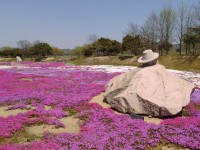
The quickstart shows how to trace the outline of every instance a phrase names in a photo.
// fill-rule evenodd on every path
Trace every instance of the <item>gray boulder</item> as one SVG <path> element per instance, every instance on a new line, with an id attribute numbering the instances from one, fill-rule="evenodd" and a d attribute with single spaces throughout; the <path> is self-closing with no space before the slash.
<path id="1" fill-rule="evenodd" d="M 124 113 L 139 114 L 143 114 L 155 116 L 160 117 L 175 115 L 181 111 L 183 107 L 189 103 L 192 89 L 196 86 L 190 83 L 185 80 L 170 73 L 166 70 L 164 66 L 157 64 L 152 66 L 142 68 L 138 68 L 114 77 L 106 86 L 105 92 L 104 96 L 106 100 L 111 106 L 119 111 Z"/>

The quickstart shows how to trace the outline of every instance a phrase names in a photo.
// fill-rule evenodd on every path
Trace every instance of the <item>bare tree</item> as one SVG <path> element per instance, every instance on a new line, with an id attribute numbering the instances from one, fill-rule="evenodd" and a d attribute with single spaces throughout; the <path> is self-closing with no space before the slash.
<path id="1" fill-rule="evenodd" d="M 132 23 L 131 22 L 128 26 L 128 28 L 126 32 L 124 33 L 127 35 L 135 36 L 140 35 L 141 31 L 141 29 L 139 25 Z"/>
<path id="2" fill-rule="evenodd" d="M 143 39 L 144 43 L 145 41 L 145 46 L 148 48 L 150 48 L 155 51 L 156 51 L 156 42 L 158 37 L 157 28 L 157 16 L 155 12 L 153 12 L 148 18 L 145 23 L 141 28 L 142 32 L 141 30 L 142 34 L 141 32 Z"/>
<path id="3" fill-rule="evenodd" d="M 186 26 L 188 19 L 187 21 L 188 17 L 187 19 L 188 15 L 188 10 L 189 10 L 186 4 L 182 1 L 181 5 L 177 8 L 176 26 L 176 35 L 178 39 L 179 45 L 179 52 L 181 55 L 182 49 L 183 39 L 183 35 L 184 35 L 187 29 L 187 26 Z"/>
<path id="4" fill-rule="evenodd" d="M 195 25 L 195 21 L 196 19 L 194 9 L 191 7 L 190 7 L 187 12 L 185 18 L 186 16 L 185 25 L 185 30 L 186 30 L 184 34 L 184 38 L 188 40 L 191 33 L 189 32 L 191 32 L 190 29 L 192 27 Z M 186 55 L 189 51 L 189 54 L 191 52 L 190 48 L 190 44 L 189 44 L 187 42 L 185 43 Z"/>
<path id="5" fill-rule="evenodd" d="M 197 5 L 195 7 L 196 21 L 196 37 L 197 49 L 196 48 L 195 51 L 196 53 L 196 50 L 198 50 L 200 51 L 200 0 L 199 0 Z"/>
<path id="6" fill-rule="evenodd" d="M 26 49 L 30 48 L 32 45 L 28 40 L 21 40 L 17 42 L 17 45 L 20 47 L 18 48 Z"/>
<path id="7" fill-rule="evenodd" d="M 162 42 L 163 44 L 164 38 L 164 30 L 165 18 L 163 14 L 163 13 L 160 12 L 158 20 L 158 32 L 159 40 L 159 44 L 160 46 Z M 159 54 L 162 55 L 163 55 L 163 48 L 159 46 L 158 50 L 159 48 Z"/>
<path id="8" fill-rule="evenodd" d="M 33 46 L 34 45 L 41 43 L 44 43 L 41 41 L 37 40 L 33 42 Z"/>
<path id="9" fill-rule="evenodd" d="M 180 55 L 183 50 L 183 44 L 184 40 L 188 42 L 185 42 L 185 49 L 187 55 L 189 49 L 189 53 L 190 51 L 189 41 L 191 32 L 190 28 L 194 26 L 196 18 L 195 14 L 197 13 L 195 12 L 194 11 L 194 7 L 192 8 L 189 4 L 183 3 L 183 0 L 180 6 L 179 6 L 177 10 L 176 25 L 176 34 L 178 41 L 179 45 L 179 49 Z"/>
<path id="10" fill-rule="evenodd" d="M 175 24 L 175 20 L 176 16 L 175 15 L 175 11 L 170 7 L 166 7 L 162 9 L 159 15 L 158 22 L 159 33 L 160 41 L 159 51 L 160 55 L 163 55 L 163 49 L 165 50 L 167 54 L 168 54 L 170 46 L 170 40 L 172 39 L 172 35 L 174 28 Z"/>
<path id="11" fill-rule="evenodd" d="M 87 41 L 90 43 L 92 43 L 98 40 L 98 36 L 95 34 L 90 34 L 88 37 Z"/>
<path id="12" fill-rule="evenodd" d="M 199 0 L 197 6 L 196 4 L 194 8 L 195 12 L 196 22 L 196 26 L 200 26 L 200 0 Z"/>

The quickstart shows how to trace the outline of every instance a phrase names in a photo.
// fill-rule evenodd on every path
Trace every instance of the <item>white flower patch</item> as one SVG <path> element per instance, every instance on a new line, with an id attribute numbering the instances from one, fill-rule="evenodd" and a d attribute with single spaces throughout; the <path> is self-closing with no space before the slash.
<path id="1" fill-rule="evenodd" d="M 56 69 L 54 68 L 61 69 L 67 69 L 78 70 L 93 71 L 97 71 L 109 73 L 120 72 L 126 72 L 136 68 L 138 67 L 128 66 L 122 66 L 104 65 L 93 65 L 75 66 L 69 66 L 65 65 L 67 66 L 53 67 L 48 67 L 48 69 Z M 170 69 L 166 69 L 170 72 L 189 81 L 194 83 L 196 85 L 200 87 L 200 73 L 186 71 L 182 71 Z M 33 69 L 36 68 L 38 69 L 43 67 L 34 67 L 20 66 L 22 65 L 16 66 L 17 65 L 10 66 L 4 65 L 0 65 L 0 69 L 5 69 L 16 68 L 20 69 L 33 68 Z"/>

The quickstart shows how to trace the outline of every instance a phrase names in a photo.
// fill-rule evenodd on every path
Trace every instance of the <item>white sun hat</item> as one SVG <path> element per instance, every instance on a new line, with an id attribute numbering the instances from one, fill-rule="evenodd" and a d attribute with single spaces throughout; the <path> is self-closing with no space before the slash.
<path id="1" fill-rule="evenodd" d="M 158 53 L 154 53 L 151 49 L 146 49 L 148 50 L 143 51 L 143 55 L 138 59 L 138 62 L 143 64 L 146 63 L 150 62 L 157 59 L 159 56 L 159 54 Z"/>

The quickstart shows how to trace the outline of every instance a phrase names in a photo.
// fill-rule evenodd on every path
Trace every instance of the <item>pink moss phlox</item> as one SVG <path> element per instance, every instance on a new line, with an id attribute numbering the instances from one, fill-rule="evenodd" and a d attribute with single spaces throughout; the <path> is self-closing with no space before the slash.
<path id="1" fill-rule="evenodd" d="M 16 116 L 10 116 L 6 117 L 8 118 L 0 117 L 0 137 L 4 137 L 2 138 L 8 137 L 14 133 L 19 130 L 23 130 L 23 123 L 27 122 L 29 120 L 26 117 L 20 114 Z"/>
<path id="2" fill-rule="evenodd" d="M 7 110 L 18 109 L 24 109 L 28 106 L 25 105 L 27 104 L 21 103 L 14 105 L 7 108 Z"/>
<path id="3" fill-rule="evenodd" d="M 93 102 L 91 103 L 90 104 L 93 109 L 100 109 L 104 108 L 97 103 Z"/>
<path id="4" fill-rule="evenodd" d="M 55 118 L 45 116 L 41 116 L 41 114 L 33 111 L 23 114 L 19 114 L 15 116 L 10 116 L 6 118 L 2 117 L 0 117 L 0 137 L 8 137 L 15 133 L 15 132 L 19 130 L 23 130 L 23 126 L 26 125 L 32 125 L 40 123 L 46 124 L 55 125 L 55 127 L 65 127 L 65 125 L 60 122 L 60 121 Z M 35 116 L 34 117 L 34 118 L 31 117 Z"/>
<path id="5" fill-rule="evenodd" d="M 55 127 L 66 127 L 65 125 L 61 123 L 58 119 L 54 118 L 51 117 L 56 115 L 55 114 L 51 115 L 53 114 L 45 113 L 38 112 L 34 110 L 32 111 L 30 111 L 24 114 L 24 116 L 25 116 L 30 119 L 25 122 L 25 123 L 29 125 L 33 125 L 38 123 L 42 123 L 46 124 L 55 125 Z M 57 117 L 57 118 L 61 118 L 59 117 L 61 116 Z"/>
<path id="6" fill-rule="evenodd" d="M 50 124 L 56 127 L 65 127 L 58 119 L 66 116 L 65 108 L 70 108 L 79 112 L 80 112 L 79 119 L 81 130 L 79 134 L 64 133 L 55 135 L 56 134 L 44 134 L 43 140 L 24 144 L 14 144 L 0 145 L 0 149 L 10 150 L 15 149 L 69 149 L 73 150 L 92 149 L 124 149 L 128 150 L 137 149 L 146 149 L 154 147 L 163 142 L 173 143 L 185 147 L 192 149 L 198 149 L 200 146 L 200 125 L 199 108 L 199 91 L 195 91 L 191 96 L 191 102 L 188 107 L 190 112 L 191 117 L 168 119 L 166 119 L 159 125 L 150 124 L 138 119 L 132 119 L 127 115 L 123 115 L 115 114 L 112 109 L 104 109 L 96 103 L 88 103 L 94 96 L 104 91 L 106 83 L 112 78 L 119 73 L 108 73 L 97 71 L 88 67 L 86 71 L 81 69 L 79 66 L 67 66 L 63 64 L 55 63 L 43 63 L 23 62 L 18 65 L 29 67 L 31 68 L 22 68 L 0 69 L 0 105 L 9 105 L 10 109 L 15 108 L 24 108 L 26 103 L 36 108 L 25 113 L 14 116 L 10 116 L 6 118 L 0 117 L 0 138 L 9 137 L 19 130 L 23 130 L 25 125 L 46 124 Z M 45 106 L 51 106 L 51 109 L 46 109 Z M 3 65 L 12 65 L 10 62 Z"/>
<path id="7" fill-rule="evenodd" d="M 31 67 L 39 67 L 44 68 L 55 67 L 59 67 L 66 66 L 66 64 L 61 62 L 21 62 L 20 64 Z"/>
<path id="8" fill-rule="evenodd" d="M 200 145 L 200 118 L 194 117 L 185 117 L 187 118 L 182 118 L 168 119 L 163 121 L 160 126 L 160 130 L 159 130 L 162 134 L 162 135 L 166 140 L 167 142 L 172 143 L 178 144 L 182 146 L 183 147 L 187 147 L 193 149 L 199 149 Z"/>
<path id="9" fill-rule="evenodd" d="M 195 116 L 200 118 L 200 101 L 191 101 L 186 107 L 189 111 L 189 115 L 191 116 Z"/>
<path id="10" fill-rule="evenodd" d="M 42 109 L 38 112 L 42 115 L 44 115 L 58 118 L 61 119 L 59 118 L 66 117 L 67 116 L 66 112 L 61 108 L 53 108 L 55 109 L 46 110 Z"/>
<path id="11" fill-rule="evenodd" d="M 198 102 L 199 101 L 200 103 L 200 90 L 195 90 L 191 95 L 190 97 L 191 101 L 196 102 Z"/>
<path id="12" fill-rule="evenodd" d="M 79 103 L 73 107 L 74 109 L 75 110 L 79 112 L 81 112 L 85 110 L 96 109 L 103 109 L 103 107 L 96 103 L 80 102 L 82 103 Z"/>
<path id="13" fill-rule="evenodd" d="M 0 145 L 0 149 L 3 150 L 60 150 L 62 149 L 60 144 L 58 143 L 54 140 L 44 140 L 42 141 L 35 141 L 31 143 L 27 144 L 8 144 Z"/>
<path id="14" fill-rule="evenodd" d="M 96 149 L 138 149 L 143 146 L 143 149 L 147 149 L 150 146 L 154 146 L 161 141 L 160 135 L 155 131 L 159 128 L 158 127 L 151 124 L 146 123 L 141 120 L 134 119 L 130 119 L 130 117 L 126 115 L 117 115 L 113 113 L 103 109 L 99 110 L 93 110 L 85 111 L 81 113 L 80 118 L 87 115 L 88 119 L 87 121 L 84 125 L 83 123 L 81 129 L 81 134 L 73 138 L 75 139 L 79 139 L 78 142 L 74 143 L 70 140 L 67 140 L 69 136 L 70 135 L 64 134 L 62 136 L 62 141 L 63 143 L 67 141 L 69 141 L 66 143 L 70 144 L 70 148 L 72 148 L 76 147 L 77 149 L 81 149 L 81 145 L 84 145 L 86 148 L 91 149 L 93 148 Z M 61 141 L 61 137 L 57 137 L 57 140 Z M 150 145 L 146 145 L 147 141 Z"/>
<path id="15" fill-rule="evenodd" d="M 192 125 L 196 125 L 200 124 L 200 118 L 194 117 L 178 117 L 176 118 L 170 119 L 166 119 L 161 122 L 162 125 L 169 125 L 181 127 L 187 127 L 191 125 L 192 123 Z"/>

